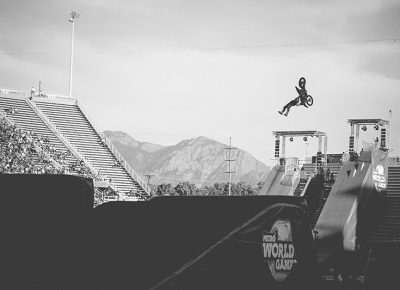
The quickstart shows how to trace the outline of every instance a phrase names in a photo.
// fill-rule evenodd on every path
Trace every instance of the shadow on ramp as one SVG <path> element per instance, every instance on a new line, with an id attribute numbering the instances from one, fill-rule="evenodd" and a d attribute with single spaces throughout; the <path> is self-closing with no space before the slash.
<path id="1" fill-rule="evenodd" d="M 227 197 L 192 197 L 157 197 L 145 202 L 134 203 L 120 202 L 107 203 L 93 210 L 91 235 L 92 289 L 267 289 L 305 289 L 315 281 L 315 254 L 304 198 L 273 196 Z M 294 245 L 295 253 L 290 254 L 289 243 Z"/>

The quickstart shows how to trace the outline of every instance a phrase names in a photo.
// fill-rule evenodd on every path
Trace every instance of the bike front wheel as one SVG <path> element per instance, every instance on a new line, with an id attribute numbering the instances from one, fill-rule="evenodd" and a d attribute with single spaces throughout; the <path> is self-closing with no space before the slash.
<path id="1" fill-rule="evenodd" d="M 308 95 L 306 101 L 306 102 L 308 106 L 312 106 L 313 104 L 313 100 L 312 96 Z"/>

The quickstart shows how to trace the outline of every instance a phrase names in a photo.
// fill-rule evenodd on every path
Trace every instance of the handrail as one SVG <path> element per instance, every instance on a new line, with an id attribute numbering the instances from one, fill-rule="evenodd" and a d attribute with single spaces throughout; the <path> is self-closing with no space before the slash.
<path id="1" fill-rule="evenodd" d="M 59 95 L 55 94 L 50 94 L 43 92 L 40 92 L 34 96 L 37 97 L 41 97 L 56 100 L 69 100 L 71 101 L 76 100 L 76 97 L 72 96 Z"/>
<path id="2" fill-rule="evenodd" d="M 21 95 L 25 96 L 25 91 L 23 91 L 11 89 L 0 88 L 0 93 L 5 94 L 11 94 L 9 93 L 16 94 L 23 94 Z"/>
<path id="3" fill-rule="evenodd" d="M 85 117 L 89 122 L 93 128 L 96 133 L 100 136 L 104 143 L 117 160 L 119 162 L 120 162 L 123 167 L 127 172 L 143 189 L 147 194 L 151 195 L 151 189 L 149 185 L 142 179 L 126 161 L 123 157 L 103 132 L 99 133 L 100 132 L 94 124 L 94 123 L 90 121 L 89 115 L 87 113 L 80 104 L 76 100 L 76 104 L 81 111 Z"/>
<path id="4" fill-rule="evenodd" d="M 150 188 L 146 182 L 140 177 L 126 161 L 124 158 L 115 147 L 112 143 L 106 136 L 102 131 L 99 136 L 104 140 L 104 142 L 112 153 L 121 164 L 124 168 L 129 174 L 146 192 L 146 193 L 150 194 Z"/>
<path id="5" fill-rule="evenodd" d="M 95 207 L 102 203 L 103 203 L 103 195 L 101 191 L 95 187 L 94 188 L 94 202 L 93 207 Z M 100 200 L 98 197 L 97 200 L 97 204 L 96 201 L 96 196 L 100 196 Z"/>
<path id="6" fill-rule="evenodd" d="M 311 181 L 312 177 L 309 177 L 300 195 L 300 196 L 304 196 L 307 189 Z"/>
<path id="7" fill-rule="evenodd" d="M 32 140 L 32 138 L 28 136 L 29 139 L 28 140 L 34 142 L 32 142 L 35 148 L 35 151 L 38 153 L 43 153 L 48 159 L 56 168 L 58 170 L 62 169 L 64 167 L 55 160 L 46 152 L 38 145 L 37 145 L 35 140 Z M 3 110 L 0 110 L 0 114 L 3 119 L 7 121 L 10 125 L 14 126 L 17 128 L 21 129 L 20 127 L 8 118 L 5 112 L 3 114 Z"/>

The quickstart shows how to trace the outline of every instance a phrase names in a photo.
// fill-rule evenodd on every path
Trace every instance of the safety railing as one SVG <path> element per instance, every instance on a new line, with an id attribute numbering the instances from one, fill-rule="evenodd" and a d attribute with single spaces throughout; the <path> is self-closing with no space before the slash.
<path id="1" fill-rule="evenodd" d="M 312 177 L 308 177 L 307 181 L 300 195 L 300 196 L 304 196 L 306 191 L 307 191 L 307 189 L 311 181 Z"/>
<path id="2" fill-rule="evenodd" d="M 129 174 L 144 190 L 147 194 L 151 194 L 151 190 L 147 183 L 139 176 L 127 162 L 124 158 L 115 147 L 112 143 L 106 136 L 102 131 L 100 134 L 99 134 L 105 144 L 109 149 L 118 161 L 124 168 Z"/>
<path id="3" fill-rule="evenodd" d="M 367 142 L 363 141 L 362 148 L 363 150 L 367 151 L 371 151 L 377 148 L 378 148 L 379 145 L 378 142 Z"/>
<path id="4" fill-rule="evenodd" d="M 118 201 L 119 199 L 119 197 L 117 196 L 107 195 L 103 195 L 103 203 L 106 202 L 114 201 Z"/>
<path id="5" fill-rule="evenodd" d="M 89 115 L 84 109 L 81 104 L 80 105 L 77 100 L 76 104 L 81 111 L 85 117 L 89 122 L 95 131 L 101 138 L 103 142 L 118 161 L 128 173 L 143 189 L 147 194 L 151 195 L 151 189 L 149 185 L 144 181 L 140 175 L 135 172 L 133 168 L 129 165 L 123 157 L 111 142 L 105 135 L 102 131 L 101 133 L 94 124 L 94 123 L 90 121 L 90 119 Z"/>
<path id="6" fill-rule="evenodd" d="M 72 96 L 59 95 L 55 94 L 51 94 L 44 92 L 39 92 L 39 93 L 34 95 L 34 97 L 39 97 L 46 98 L 50 99 L 55 100 L 71 101 L 75 101 L 76 99 L 76 97 Z"/>
<path id="7" fill-rule="evenodd" d="M 103 203 L 103 195 L 102 193 L 98 188 L 94 187 L 94 202 L 93 207 L 95 207 Z"/>
<path id="8" fill-rule="evenodd" d="M 25 96 L 25 92 L 23 91 L 11 89 L 0 88 L 0 94 L 16 94 Z"/>

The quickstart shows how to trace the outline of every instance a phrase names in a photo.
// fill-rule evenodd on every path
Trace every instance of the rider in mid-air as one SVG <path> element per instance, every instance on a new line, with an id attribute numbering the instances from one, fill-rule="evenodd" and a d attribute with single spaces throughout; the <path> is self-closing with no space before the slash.
<path id="1" fill-rule="evenodd" d="M 298 95 L 298 96 L 283 107 L 282 111 L 278 111 L 282 116 L 282 114 L 286 116 L 287 116 L 292 106 L 297 106 L 302 105 L 308 108 L 308 105 L 306 104 L 307 96 L 307 91 L 305 88 L 305 84 L 306 82 L 304 77 L 300 78 L 299 82 L 300 90 L 296 85 L 295 87 L 297 91 Z"/>

